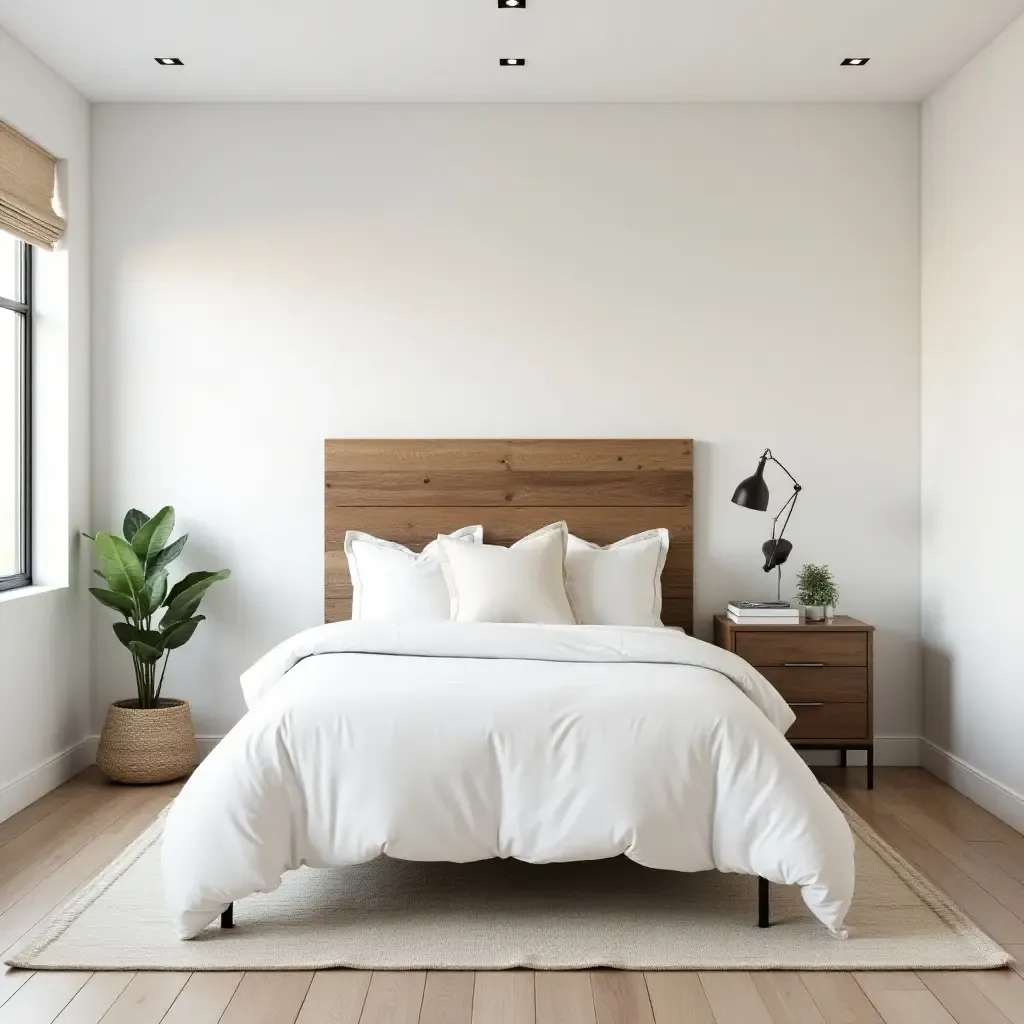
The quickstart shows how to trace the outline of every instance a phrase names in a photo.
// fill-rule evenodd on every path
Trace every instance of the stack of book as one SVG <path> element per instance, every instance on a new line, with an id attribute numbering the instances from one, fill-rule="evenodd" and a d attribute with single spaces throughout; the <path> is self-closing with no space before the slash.
<path id="1" fill-rule="evenodd" d="M 727 614 L 732 622 L 743 625 L 795 625 L 801 622 L 799 607 L 790 607 L 787 602 L 777 601 L 758 602 L 750 601 L 730 601 L 727 607 Z"/>

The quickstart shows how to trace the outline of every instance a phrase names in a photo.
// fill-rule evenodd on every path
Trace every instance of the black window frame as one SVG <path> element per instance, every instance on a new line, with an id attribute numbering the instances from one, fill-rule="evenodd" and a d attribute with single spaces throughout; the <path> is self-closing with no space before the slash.
<path id="1" fill-rule="evenodd" d="M 21 362 L 22 372 L 21 388 L 23 421 L 21 436 L 22 442 L 21 463 L 21 531 L 22 571 L 12 575 L 0 576 L 0 592 L 30 586 L 32 582 L 32 359 L 33 351 L 33 245 L 18 239 L 22 252 L 22 301 L 0 294 L 0 307 L 10 310 L 22 316 L 21 336 L 23 349 Z"/>

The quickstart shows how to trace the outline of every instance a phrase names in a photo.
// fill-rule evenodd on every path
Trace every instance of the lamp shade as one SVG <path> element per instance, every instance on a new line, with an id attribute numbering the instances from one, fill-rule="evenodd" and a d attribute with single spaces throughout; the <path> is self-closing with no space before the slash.
<path id="1" fill-rule="evenodd" d="M 744 479 L 736 488 L 731 501 L 738 505 L 760 511 L 766 511 L 769 501 L 769 490 L 763 477 L 766 460 L 763 456 L 759 461 L 755 474 Z"/>

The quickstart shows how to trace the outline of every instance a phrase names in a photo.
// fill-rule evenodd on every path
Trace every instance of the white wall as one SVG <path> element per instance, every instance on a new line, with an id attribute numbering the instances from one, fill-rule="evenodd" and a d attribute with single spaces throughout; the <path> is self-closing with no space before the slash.
<path id="1" fill-rule="evenodd" d="M 884 736 L 919 734 L 919 407 L 918 110 L 911 106 L 100 106 L 94 110 L 94 522 L 114 527 L 127 507 L 174 503 L 192 537 L 185 568 L 229 566 L 236 575 L 207 601 L 209 620 L 170 665 L 168 689 L 194 702 L 199 733 L 220 734 L 242 713 L 237 674 L 286 634 L 322 620 L 322 440 L 328 436 L 691 436 L 697 439 L 696 585 L 699 632 L 728 597 L 774 593 L 759 564 L 771 518 L 729 504 L 732 490 L 768 444 L 806 487 L 791 525 L 795 561 L 826 561 L 837 571 L 845 610 L 877 624 L 877 730 Z M 96 609 L 94 728 L 106 702 L 131 691 L 129 666 Z M 784 476 L 772 473 L 773 509 L 789 494 Z M 887 748 L 916 759 L 916 740 Z"/>
<path id="2" fill-rule="evenodd" d="M 923 115 L 923 201 L 922 408 L 923 636 L 925 647 L 925 764 L 1024 829 L 1024 676 L 1020 656 L 1021 579 L 1024 575 L 1024 474 L 1024 406 L 1021 383 L 1024 378 L 1024 22 L 1021 18 L 925 104 Z"/>
<path id="3" fill-rule="evenodd" d="M 89 620 L 79 566 L 78 531 L 89 526 L 89 204 L 89 105 L 82 97 L 10 36 L 0 30 L 0 117 L 60 158 L 60 191 L 69 226 L 61 251 L 35 254 L 36 316 L 34 344 L 34 537 L 34 578 L 39 587 L 0 596 L 0 820 L 41 795 L 87 762 L 87 749 L 81 745 L 88 733 L 90 639 Z"/>

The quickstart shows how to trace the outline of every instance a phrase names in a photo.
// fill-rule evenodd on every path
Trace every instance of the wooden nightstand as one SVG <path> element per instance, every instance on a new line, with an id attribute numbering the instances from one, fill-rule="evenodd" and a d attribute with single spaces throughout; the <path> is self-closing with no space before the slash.
<path id="1" fill-rule="evenodd" d="M 873 788 L 873 626 L 847 616 L 836 616 L 831 623 L 809 623 L 798 625 L 737 625 L 724 614 L 714 616 L 714 644 L 737 653 L 770 680 L 794 710 L 797 719 L 786 736 L 797 749 L 838 749 L 841 765 L 845 766 L 847 750 L 866 750 L 868 789 Z"/>

